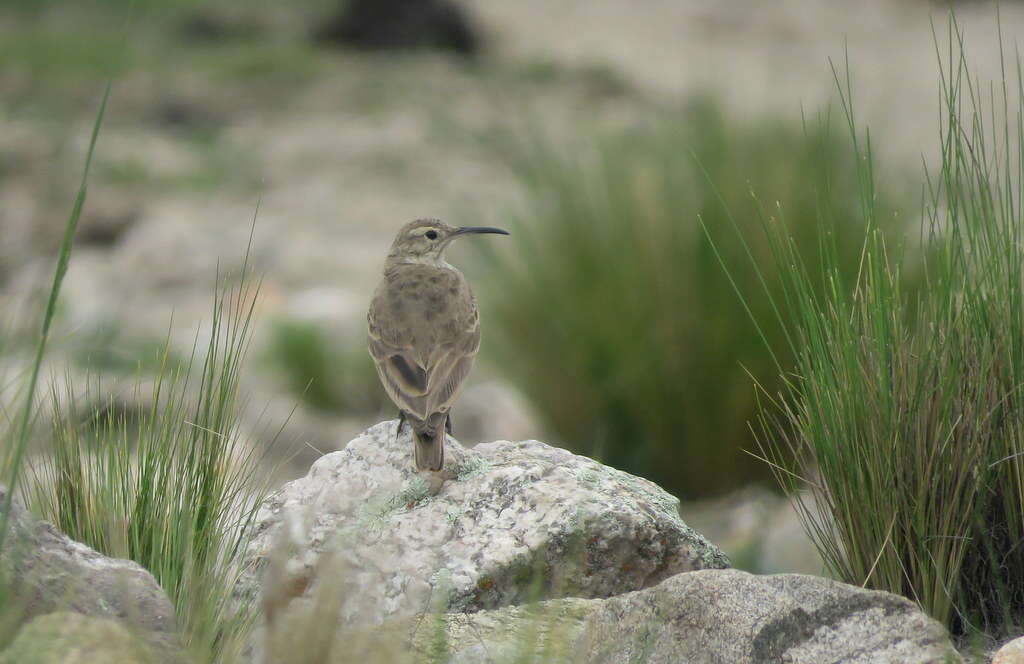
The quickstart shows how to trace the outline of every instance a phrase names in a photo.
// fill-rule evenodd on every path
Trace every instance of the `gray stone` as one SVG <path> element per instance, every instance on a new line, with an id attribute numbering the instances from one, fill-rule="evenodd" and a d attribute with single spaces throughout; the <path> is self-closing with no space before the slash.
<path id="1" fill-rule="evenodd" d="M 1024 635 L 1003 645 L 997 650 L 992 659 L 992 664 L 1024 664 Z"/>
<path id="2" fill-rule="evenodd" d="M 728 561 L 717 548 L 679 519 L 677 500 L 652 483 L 536 441 L 484 443 L 469 451 L 449 437 L 446 458 L 447 479 L 440 488 L 415 472 L 408 429 L 396 440 L 396 422 L 377 424 L 349 443 L 346 449 L 322 456 L 305 477 L 290 483 L 269 498 L 257 517 L 256 534 L 247 554 L 248 570 L 236 587 L 238 597 L 252 599 L 260 594 L 262 566 L 275 552 L 288 550 L 283 581 L 277 578 L 270 585 L 291 596 L 273 598 L 275 607 L 315 591 L 322 554 L 330 553 L 332 579 L 340 580 L 343 599 L 338 613 L 346 624 L 378 624 L 387 618 L 420 614 L 441 594 L 449 611 L 468 612 L 555 597 L 605 597 L 648 587 L 682 571 L 727 567 Z"/>
<path id="3" fill-rule="evenodd" d="M 176 629 L 174 607 L 163 590 L 149 572 L 132 561 L 107 557 L 86 546 L 65 536 L 49 523 L 37 520 L 15 501 L 10 518 L 10 529 L 0 554 L 0 568 L 10 585 L 10 591 L 26 619 L 58 611 L 68 611 L 123 621 L 130 628 L 156 634 L 174 634 Z M 0 486 L 0 501 L 7 490 Z"/>
<path id="4" fill-rule="evenodd" d="M 869 591 L 818 577 L 802 575 L 758 576 L 736 570 L 708 570 L 676 575 L 653 587 L 607 599 L 560 599 L 534 605 L 447 616 L 447 644 L 455 664 L 511 661 L 524 662 L 608 664 L 623 662 L 709 664 L 765 664 L 779 662 L 790 664 L 930 664 L 962 662 L 943 628 L 908 600 L 885 592 Z M 432 636 L 427 628 L 419 628 L 411 645 L 418 650 L 425 651 Z"/>
<path id="5" fill-rule="evenodd" d="M 118 621 L 70 612 L 58 612 L 35 618 L 21 629 L 15 639 L 0 655 L 0 664 L 94 664 L 101 663 L 134 664 L 157 664 L 161 662 L 149 647 L 135 636 Z"/>

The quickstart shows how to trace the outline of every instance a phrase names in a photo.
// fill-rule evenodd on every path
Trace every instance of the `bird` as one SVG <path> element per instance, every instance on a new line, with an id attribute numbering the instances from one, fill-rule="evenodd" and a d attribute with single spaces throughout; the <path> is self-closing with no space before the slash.
<path id="1" fill-rule="evenodd" d="M 463 274 L 445 260 L 445 252 L 455 239 L 476 234 L 509 234 L 507 230 L 491 227 L 453 227 L 437 219 L 418 219 L 403 226 L 398 232 L 385 261 L 383 276 L 374 294 L 367 316 L 368 348 L 385 391 L 399 410 L 398 436 L 406 423 L 412 428 L 416 471 L 441 471 L 444 466 L 444 437 L 452 432 L 450 412 L 480 348 L 479 313 L 475 297 Z"/>

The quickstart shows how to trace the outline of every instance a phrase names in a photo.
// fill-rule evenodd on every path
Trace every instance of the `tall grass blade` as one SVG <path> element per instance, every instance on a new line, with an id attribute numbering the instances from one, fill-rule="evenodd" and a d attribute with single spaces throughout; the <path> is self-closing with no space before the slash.
<path id="1" fill-rule="evenodd" d="M 14 494 L 16 490 L 29 438 L 37 384 L 61 287 L 69 264 L 76 229 L 86 198 L 88 178 L 94 152 L 112 86 L 107 83 L 93 126 L 79 187 L 71 213 L 66 224 L 52 284 L 50 289 L 27 389 L 14 434 L 13 446 L 7 449 L 4 458 L 4 470 L 8 489 L 0 510 L 0 550 L 2 550 L 7 533 L 8 519 Z"/>

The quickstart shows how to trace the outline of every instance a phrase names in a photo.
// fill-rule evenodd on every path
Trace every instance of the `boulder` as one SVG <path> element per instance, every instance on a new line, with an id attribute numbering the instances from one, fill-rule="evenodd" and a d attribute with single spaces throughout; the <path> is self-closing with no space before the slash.
<path id="1" fill-rule="evenodd" d="M 1013 640 L 1003 645 L 995 653 L 992 659 L 992 664 L 1024 664 L 1024 636 Z"/>
<path id="2" fill-rule="evenodd" d="M 159 664 L 166 660 L 158 659 L 151 649 L 118 621 L 70 612 L 57 612 L 48 615 L 36 617 L 23 627 L 13 641 L 0 655 L 0 664 L 95 664 L 101 662 L 124 664 Z"/>
<path id="3" fill-rule="evenodd" d="M 608 599 L 564 599 L 470 614 L 448 614 L 446 645 L 453 664 L 472 664 L 499 661 L 606 664 L 623 662 L 709 664 L 820 664 L 827 661 L 846 664 L 950 664 L 962 661 L 943 627 L 906 599 L 888 593 L 865 590 L 819 577 L 795 574 L 759 576 L 731 569 L 700 571 L 675 575 L 653 587 Z M 436 649 L 437 638 L 427 622 L 417 629 L 410 648 L 426 652 Z"/>
<path id="4" fill-rule="evenodd" d="M 52 524 L 37 520 L 15 500 L 10 517 L 10 530 L 0 553 L 0 571 L 8 581 L 11 595 L 26 619 L 58 611 L 68 611 L 98 617 L 121 620 L 129 629 L 160 635 L 176 634 L 175 610 L 166 594 L 149 572 L 132 561 L 107 557 L 59 532 Z M 4 499 L 6 488 L 0 486 L 0 502 Z"/>
<path id="5" fill-rule="evenodd" d="M 268 587 L 273 611 L 295 598 L 313 596 L 318 585 L 318 573 L 326 558 L 331 558 L 331 582 L 337 584 L 338 614 L 346 625 L 374 625 L 394 617 L 420 615 L 443 593 L 445 610 L 466 613 L 555 597 L 603 598 L 652 586 L 679 572 L 729 566 L 725 555 L 679 518 L 677 500 L 650 482 L 537 441 L 485 443 L 468 450 L 449 437 L 446 449 L 446 480 L 440 486 L 415 472 L 409 430 L 396 437 L 396 421 L 372 426 L 343 450 L 320 457 L 306 477 L 290 482 L 268 499 L 257 516 L 255 536 L 247 553 L 246 570 L 235 589 L 239 600 L 260 597 L 267 560 L 282 559 Z"/>

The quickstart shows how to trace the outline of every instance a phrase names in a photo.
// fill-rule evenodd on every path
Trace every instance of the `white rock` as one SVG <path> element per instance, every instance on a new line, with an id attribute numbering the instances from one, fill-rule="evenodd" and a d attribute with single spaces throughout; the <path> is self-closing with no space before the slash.
<path id="1" fill-rule="evenodd" d="M 343 575 L 341 618 L 348 624 L 378 624 L 390 617 L 416 615 L 426 610 L 436 589 L 444 587 L 449 611 L 469 612 L 552 597 L 606 597 L 651 586 L 676 573 L 729 565 L 723 553 L 678 518 L 678 501 L 652 483 L 536 441 L 484 443 L 468 451 L 449 438 L 446 455 L 447 482 L 432 496 L 427 479 L 415 473 L 409 430 L 396 440 L 396 422 L 385 422 L 369 429 L 343 449 L 318 459 L 306 477 L 290 483 L 268 499 L 257 518 L 256 535 L 247 555 L 249 569 L 235 589 L 240 598 L 259 595 L 261 567 L 279 547 L 285 533 L 291 548 L 286 567 L 293 580 L 276 586 L 299 589 L 294 594 L 309 596 L 317 587 L 317 565 L 323 553 L 331 551 L 332 575 Z"/>
<path id="2" fill-rule="evenodd" d="M 995 654 L 992 660 L 992 664 L 1024 664 L 1024 637 L 1020 637 L 1009 642 L 1002 646 Z"/>

